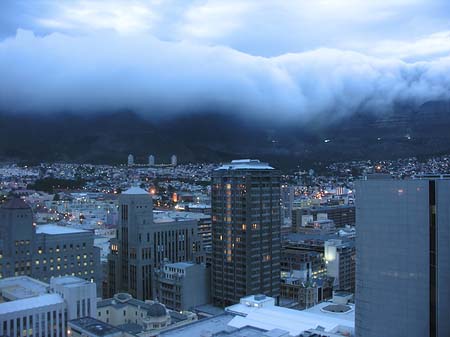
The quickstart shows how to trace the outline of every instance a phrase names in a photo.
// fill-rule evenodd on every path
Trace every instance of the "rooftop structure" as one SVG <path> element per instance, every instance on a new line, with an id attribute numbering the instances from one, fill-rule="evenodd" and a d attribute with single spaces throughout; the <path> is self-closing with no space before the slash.
<path id="1" fill-rule="evenodd" d="M 333 306 L 339 305 L 331 302 L 324 302 L 313 307 L 302 311 L 275 306 L 273 298 L 271 302 L 267 301 L 263 305 L 259 306 L 258 301 L 252 300 L 252 297 L 242 298 L 241 303 L 225 308 L 226 311 L 236 315 L 229 323 L 230 326 L 237 328 L 242 328 L 246 326 L 250 326 L 269 331 L 276 329 L 284 330 L 289 332 L 289 336 L 299 336 L 306 331 L 314 330 L 318 330 L 322 331 L 322 336 L 332 335 L 335 336 L 354 336 L 354 305 L 349 305 L 345 306 L 345 310 L 333 310 Z"/>
<path id="2" fill-rule="evenodd" d="M 254 169 L 259 170 L 263 169 L 264 170 L 271 170 L 275 169 L 267 164 L 269 163 L 261 162 L 259 160 L 253 159 L 242 159 L 240 160 L 233 160 L 229 163 L 226 163 L 217 168 L 216 171 L 219 170 L 239 170 L 246 169 L 250 170 Z"/>
<path id="3" fill-rule="evenodd" d="M 264 336 L 265 330 L 263 330 L 249 326 L 239 329 L 229 326 L 230 321 L 235 317 L 229 313 L 225 313 L 220 315 L 208 318 L 180 327 L 168 330 L 160 333 L 159 337 L 175 337 L 198 336 L 204 337 L 208 336 L 221 337 L 260 337 Z"/>
<path id="4" fill-rule="evenodd" d="M 20 276 L 16 277 L 7 278 L 0 280 L 0 302 L 11 301 L 33 297 L 48 293 L 49 284 L 45 283 L 37 280 L 27 276 Z"/>
<path id="5" fill-rule="evenodd" d="M 122 194 L 133 195 L 149 195 L 149 193 L 145 190 L 139 187 L 135 187 L 137 186 L 133 187 L 132 187 L 123 192 L 122 193 Z"/>
<path id="6" fill-rule="evenodd" d="M 79 233 L 88 233 L 89 231 L 81 229 L 75 228 L 56 225 L 51 224 L 47 224 L 45 225 L 40 225 L 36 226 L 36 234 L 58 235 L 63 235 Z"/>

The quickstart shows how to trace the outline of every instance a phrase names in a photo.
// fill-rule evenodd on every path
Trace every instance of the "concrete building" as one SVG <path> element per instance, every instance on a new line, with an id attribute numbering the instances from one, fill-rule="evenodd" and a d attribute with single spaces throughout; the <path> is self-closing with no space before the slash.
<path id="1" fill-rule="evenodd" d="M 154 155 L 150 155 L 148 158 L 148 165 L 151 166 L 155 166 L 155 157 Z"/>
<path id="2" fill-rule="evenodd" d="M 154 217 L 156 222 L 157 220 L 166 218 L 169 222 L 171 218 L 173 222 L 174 221 L 185 221 L 189 220 L 196 221 L 198 226 L 198 234 L 201 239 L 202 249 L 205 255 L 206 261 L 210 266 L 211 253 L 212 249 L 212 228 L 211 215 L 209 215 L 197 212 L 177 211 L 154 211 Z M 204 262 L 203 260 L 200 262 Z"/>
<path id="3" fill-rule="evenodd" d="M 71 276 L 66 276 L 64 277 L 60 277 L 52 278 L 50 282 L 50 289 L 52 293 L 58 294 L 63 298 L 66 305 L 66 311 L 67 319 L 70 320 L 87 316 L 94 316 L 96 312 L 96 307 L 97 295 L 95 283 L 89 282 L 80 278 Z"/>
<path id="4" fill-rule="evenodd" d="M 282 212 L 282 217 L 291 219 L 292 213 L 293 205 L 295 194 L 295 190 L 294 186 L 291 186 L 287 184 L 283 184 L 281 187 Z"/>
<path id="5" fill-rule="evenodd" d="M 128 165 L 129 166 L 133 166 L 135 164 L 134 160 L 134 156 L 131 154 L 130 155 L 129 153 L 127 161 Z"/>
<path id="6" fill-rule="evenodd" d="M 53 278 L 52 285 L 24 276 L 0 279 L 0 335 L 5 336 L 66 337 L 67 321 L 71 319 L 75 319 L 95 313 L 96 301 L 96 285 L 83 279 L 69 276 Z"/>
<path id="7" fill-rule="evenodd" d="M 182 220 L 166 218 L 153 219 L 153 203 L 150 195 L 147 191 L 133 186 L 119 196 L 119 224 L 116 238 L 111 240 L 111 252 L 108 258 L 108 284 L 110 297 L 119 292 L 128 292 L 134 297 L 142 300 L 154 298 L 156 294 L 155 275 L 166 259 L 171 262 L 195 261 L 196 255 L 201 253 L 201 240 L 198 234 L 197 220 Z"/>
<path id="8" fill-rule="evenodd" d="M 347 225 L 355 226 L 355 205 L 350 205 L 345 204 L 343 205 L 325 205 L 317 206 L 295 207 L 292 210 L 292 224 L 293 228 L 297 228 L 303 226 L 306 222 L 311 221 L 322 220 L 326 219 L 333 220 L 337 228 L 341 228 Z"/>
<path id="9" fill-rule="evenodd" d="M 99 301 L 97 304 L 97 319 L 113 326 L 128 334 L 136 336 L 156 336 L 160 332 L 168 328 L 184 325 L 197 320 L 197 315 L 192 312 L 186 311 L 182 312 L 169 310 L 161 303 L 154 301 L 142 301 L 132 298 L 131 294 L 123 293 L 118 293 L 113 298 Z"/>
<path id="10" fill-rule="evenodd" d="M 175 154 L 171 156 L 171 165 L 173 166 L 177 166 L 177 157 Z"/>
<path id="11" fill-rule="evenodd" d="M 450 322 L 448 314 L 450 310 L 450 218 L 450 176 L 432 176 L 413 179 L 395 180 L 388 176 L 380 176 L 374 175 L 356 184 L 357 198 L 357 223 L 358 233 L 356 241 L 357 260 L 356 269 L 356 335 L 362 337 L 397 336 L 420 337 L 424 336 L 437 337 L 450 336 Z"/>
<path id="12" fill-rule="evenodd" d="M 356 255 L 355 245 L 354 241 L 346 241 L 335 239 L 330 239 L 325 242 L 324 247 L 324 256 L 326 264 L 327 276 L 334 278 L 333 290 L 348 291 L 354 294 L 355 290 L 355 277 Z"/>
<path id="13" fill-rule="evenodd" d="M 77 276 L 90 281 L 101 283 L 100 258 L 100 248 L 94 246 L 94 234 L 89 231 L 53 225 L 47 225 L 35 226 L 33 222 L 33 214 L 31 208 L 21 199 L 15 198 L 7 202 L 0 210 L 0 218 L 2 222 L 0 229 L 0 278 L 25 275 L 47 282 L 53 277 L 67 275 Z"/>
<path id="14" fill-rule="evenodd" d="M 75 319 L 68 322 L 68 332 L 71 337 L 118 337 L 129 336 L 121 330 L 109 324 L 91 317 L 82 317 L 84 318 Z"/>
<path id="15" fill-rule="evenodd" d="M 285 331 L 285 336 L 318 336 L 323 337 L 354 336 L 354 326 L 355 322 L 354 309 L 354 305 L 346 303 L 342 303 L 339 298 L 339 303 L 332 301 L 328 302 L 324 302 L 313 307 L 302 311 L 277 306 L 274 299 L 263 295 L 251 295 L 240 300 L 240 303 L 225 308 L 225 311 L 236 316 L 227 324 L 238 329 L 247 326 L 258 328 L 268 331 L 280 330 Z"/>
<path id="16" fill-rule="evenodd" d="M 280 173 L 267 164 L 256 160 L 235 160 L 230 163 L 221 166 L 213 172 L 212 185 L 212 234 L 213 238 L 212 269 L 212 300 L 215 305 L 223 307 L 238 302 L 240 298 L 253 293 L 261 293 L 279 298 L 280 290 L 280 231 L 281 227 L 280 202 Z"/>
<path id="17" fill-rule="evenodd" d="M 210 285 L 210 269 L 203 264 L 198 264 L 183 262 L 165 264 L 158 277 L 158 293 L 157 297 L 159 301 L 171 309 L 179 311 L 186 310 L 190 310 L 195 307 L 209 303 Z"/>

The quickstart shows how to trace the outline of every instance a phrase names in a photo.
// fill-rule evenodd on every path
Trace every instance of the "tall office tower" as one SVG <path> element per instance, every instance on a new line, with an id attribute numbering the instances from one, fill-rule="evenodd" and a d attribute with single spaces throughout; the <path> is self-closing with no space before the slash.
<path id="1" fill-rule="evenodd" d="M 274 297 L 279 297 L 280 291 L 280 232 L 281 228 L 280 203 L 280 173 L 268 165 L 257 160 L 234 160 L 230 163 L 222 165 L 213 172 L 212 191 L 212 234 L 213 238 L 212 269 L 212 299 L 214 304 L 222 307 L 239 302 L 240 298 L 253 294 L 263 294 Z"/>
<path id="2" fill-rule="evenodd" d="M 108 258 L 108 277 L 109 297 L 113 297 L 117 292 L 128 292 L 135 298 L 142 300 L 150 299 L 154 297 L 156 293 L 155 285 L 156 281 L 154 276 L 165 260 L 172 262 L 191 261 L 195 260 L 196 254 L 201 252 L 201 240 L 198 235 L 197 222 L 193 220 L 159 219 L 153 219 L 153 211 L 152 198 L 148 192 L 138 187 L 132 187 L 119 196 L 119 223 L 117 231 L 117 237 L 111 241 L 111 252 Z"/>
<path id="3" fill-rule="evenodd" d="M 129 154 L 128 157 L 128 166 L 133 166 L 134 164 L 134 156 L 131 154 Z"/>
<path id="4" fill-rule="evenodd" d="M 450 181 L 449 177 L 437 176 L 422 177 L 417 179 L 394 180 L 387 176 L 369 176 L 368 180 L 359 181 L 356 186 L 357 196 L 356 205 L 357 229 L 356 252 L 356 337 L 377 337 L 381 336 L 410 337 L 441 337 L 450 336 L 450 287 Z"/>
<path id="5" fill-rule="evenodd" d="M 283 184 L 281 187 L 282 212 L 282 217 L 285 218 L 291 218 L 292 214 L 293 204 L 295 191 L 294 186 L 291 186 L 287 184 Z"/>
<path id="6" fill-rule="evenodd" d="M 148 158 L 148 165 L 150 166 L 154 166 L 155 164 L 155 157 L 154 155 L 150 155 Z"/>
<path id="7" fill-rule="evenodd" d="M 177 157 L 175 154 L 171 156 L 171 165 L 173 166 L 177 166 Z"/>

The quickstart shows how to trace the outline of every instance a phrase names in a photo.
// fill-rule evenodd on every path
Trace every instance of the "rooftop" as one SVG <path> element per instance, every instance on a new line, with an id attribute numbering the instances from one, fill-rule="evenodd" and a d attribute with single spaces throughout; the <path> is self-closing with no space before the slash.
<path id="1" fill-rule="evenodd" d="M 80 285 L 92 283 L 84 279 L 73 276 L 61 276 L 59 277 L 53 277 L 50 282 L 52 286 L 57 285 L 61 285 L 67 287 L 77 287 Z"/>
<path id="2" fill-rule="evenodd" d="M 38 296 L 21 299 L 16 300 L 8 302 L 0 303 L 0 317 L 9 313 L 26 310 L 33 309 L 37 309 L 41 307 L 55 305 L 64 303 L 64 301 L 60 295 L 56 294 L 43 294 Z"/>
<path id="3" fill-rule="evenodd" d="M 17 277 L 13 277 L 7 278 L 0 280 L 0 287 L 1 297 L 2 297 L 10 301 L 38 296 L 47 293 L 48 284 L 37 280 L 27 276 L 19 276 Z"/>
<path id="4" fill-rule="evenodd" d="M 37 234 L 58 235 L 68 234 L 81 233 L 86 233 L 89 231 L 85 230 L 76 228 L 61 226 L 49 224 L 47 225 L 38 225 L 36 228 L 36 232 Z"/>
<path id="5" fill-rule="evenodd" d="M 251 170 L 253 169 L 256 170 L 271 170 L 275 169 L 267 164 L 269 163 L 261 162 L 259 160 L 253 159 L 244 159 L 240 160 L 234 160 L 230 162 L 232 163 L 226 163 L 215 170 Z"/>
<path id="6" fill-rule="evenodd" d="M 16 197 L 14 197 L 6 202 L 2 207 L 4 209 L 30 209 L 30 206 L 26 203 L 20 198 Z"/>
<path id="7" fill-rule="evenodd" d="M 149 193 L 145 190 L 139 187 L 132 187 L 126 190 L 127 191 L 122 192 L 122 194 L 129 195 L 149 195 Z"/>
<path id="8" fill-rule="evenodd" d="M 229 325 L 238 328 L 249 326 L 260 328 L 268 331 L 278 329 L 289 331 L 289 335 L 296 336 L 310 329 L 314 329 L 320 326 L 324 328 L 326 332 L 330 332 L 339 327 L 344 327 L 350 331 L 354 331 L 354 324 L 355 320 L 354 311 L 354 307 L 350 305 L 350 310 L 343 312 L 330 312 L 322 309 L 333 303 L 329 302 L 325 302 L 306 310 L 301 311 L 277 306 L 269 306 L 259 307 L 249 306 L 242 304 L 237 304 L 226 308 L 226 311 L 241 313 L 230 321 Z"/>
<path id="9" fill-rule="evenodd" d="M 68 322 L 70 327 L 79 328 L 77 329 L 83 330 L 93 335 L 102 337 L 119 333 L 121 334 L 121 330 L 111 325 L 90 317 L 85 317 L 83 318 L 75 319 Z"/>
<path id="10" fill-rule="evenodd" d="M 227 325 L 232 320 L 234 316 L 225 312 L 224 314 L 217 316 L 196 321 L 190 324 L 182 326 L 177 328 L 173 328 L 160 333 L 160 337 L 167 336 L 175 337 L 196 336 L 214 336 L 221 332 L 231 331 L 234 330 Z"/>
<path id="11" fill-rule="evenodd" d="M 186 262 L 178 262 L 174 263 L 171 263 L 165 264 L 165 266 L 175 268 L 181 269 L 185 269 L 194 265 L 194 263 Z"/>

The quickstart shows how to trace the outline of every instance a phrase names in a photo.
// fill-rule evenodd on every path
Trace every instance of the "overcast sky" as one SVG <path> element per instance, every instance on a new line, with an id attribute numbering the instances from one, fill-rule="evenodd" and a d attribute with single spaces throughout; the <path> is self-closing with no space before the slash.
<path id="1" fill-rule="evenodd" d="M 368 107 L 385 111 L 396 102 L 405 100 L 420 104 L 431 99 L 450 98 L 450 1 L 430 0 L 325 0 L 270 1 L 266 0 L 189 1 L 185 0 L 108 1 L 39 1 L 1 0 L 0 8 L 0 109 L 14 113 L 39 111 L 52 112 L 68 111 L 81 112 L 130 108 L 145 114 L 176 113 L 215 104 L 248 113 L 288 117 L 294 115 L 331 114 L 338 116 Z"/>

